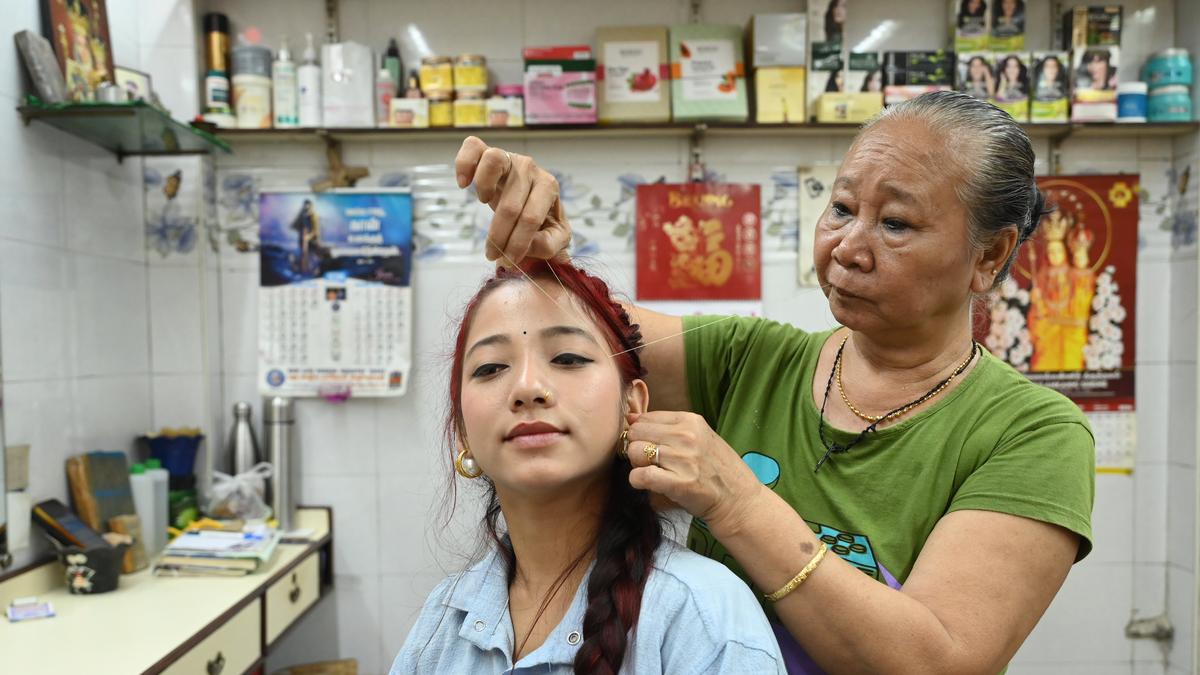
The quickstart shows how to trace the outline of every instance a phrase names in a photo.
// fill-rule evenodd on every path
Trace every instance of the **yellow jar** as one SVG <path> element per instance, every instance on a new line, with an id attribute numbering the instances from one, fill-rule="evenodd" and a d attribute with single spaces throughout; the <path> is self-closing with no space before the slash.
<path id="1" fill-rule="evenodd" d="M 454 103 L 454 127 L 484 127 L 487 118 L 486 111 L 486 104 L 482 93 L 463 93 Z"/>
<path id="2" fill-rule="evenodd" d="M 454 74 L 453 63 L 450 57 L 427 57 L 422 60 L 420 70 L 420 80 L 421 88 L 427 97 L 432 97 L 436 94 L 451 94 L 454 89 Z"/>
<path id="3" fill-rule="evenodd" d="M 453 76 L 455 90 L 461 94 L 471 92 L 485 93 L 488 86 L 487 62 L 485 56 L 474 54 L 462 54 L 455 60 Z"/>
<path id="4" fill-rule="evenodd" d="M 450 127 L 454 125 L 454 105 L 450 93 L 440 93 L 438 94 L 429 96 L 429 127 L 433 128 L 440 127 Z"/>

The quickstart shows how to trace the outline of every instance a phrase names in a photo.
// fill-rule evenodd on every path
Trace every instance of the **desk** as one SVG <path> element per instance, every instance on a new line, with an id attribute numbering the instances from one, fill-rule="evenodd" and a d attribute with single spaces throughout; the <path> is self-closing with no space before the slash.
<path id="1" fill-rule="evenodd" d="M 273 643 L 333 587 L 331 513 L 327 508 L 302 508 L 297 511 L 296 528 L 313 530 L 314 534 L 303 543 L 280 543 L 271 562 L 258 572 L 241 577 L 155 577 L 149 569 L 122 576 L 116 591 L 97 595 L 70 595 L 65 586 L 61 564 L 54 560 L 2 582 L 0 592 L 5 606 L 13 595 L 33 595 L 53 603 L 57 617 L 16 623 L 0 621 L 0 670 L 29 675 L 41 673 L 155 673 L 209 675 L 238 675 L 259 666 Z"/>

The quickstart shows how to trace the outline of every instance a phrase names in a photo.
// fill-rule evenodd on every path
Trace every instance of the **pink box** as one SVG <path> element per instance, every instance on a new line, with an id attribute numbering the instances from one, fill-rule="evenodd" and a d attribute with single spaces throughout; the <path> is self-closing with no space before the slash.
<path id="1" fill-rule="evenodd" d="M 525 99 L 525 121 L 527 125 L 572 124 L 595 124 L 597 119 L 595 71 L 565 71 L 559 66 L 547 64 L 529 64 L 524 75 Z"/>

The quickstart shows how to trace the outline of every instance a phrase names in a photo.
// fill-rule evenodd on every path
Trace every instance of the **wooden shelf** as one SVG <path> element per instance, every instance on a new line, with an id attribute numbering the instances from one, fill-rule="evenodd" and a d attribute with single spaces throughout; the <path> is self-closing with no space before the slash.
<path id="1" fill-rule="evenodd" d="M 860 129 L 858 124 L 766 124 L 713 122 L 696 124 L 686 123 L 640 124 L 604 126 L 538 126 L 515 128 L 446 128 L 424 129 L 367 128 L 297 129 L 221 129 L 216 132 L 218 137 L 232 144 L 247 142 L 284 142 L 336 140 L 345 141 L 402 142 L 459 140 L 468 135 L 478 135 L 486 139 L 511 140 L 665 137 L 688 137 L 698 132 L 712 136 L 767 137 L 851 137 Z M 1176 137 L 1196 132 L 1200 127 L 1200 122 L 1127 124 L 1119 123 L 1023 124 L 1031 138 L 1062 140 L 1073 137 L 1102 138 Z"/>

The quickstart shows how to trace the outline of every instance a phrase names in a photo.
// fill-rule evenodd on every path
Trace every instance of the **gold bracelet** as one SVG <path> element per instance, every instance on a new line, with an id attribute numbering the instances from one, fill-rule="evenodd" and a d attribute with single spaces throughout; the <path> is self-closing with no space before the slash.
<path id="1" fill-rule="evenodd" d="M 771 602 L 777 602 L 788 595 L 807 579 L 812 572 L 818 567 L 827 553 L 828 549 L 826 545 L 822 543 L 817 552 L 807 565 L 793 578 L 778 590 L 764 597 Z"/>

